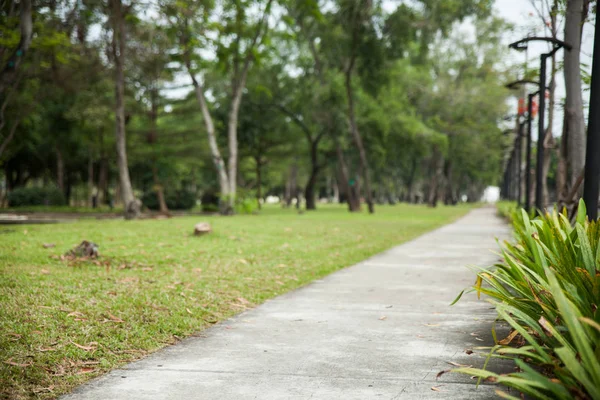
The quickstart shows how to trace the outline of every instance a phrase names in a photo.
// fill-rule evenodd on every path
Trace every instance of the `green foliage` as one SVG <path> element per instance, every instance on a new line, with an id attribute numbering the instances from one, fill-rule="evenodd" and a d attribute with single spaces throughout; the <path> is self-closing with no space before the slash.
<path id="1" fill-rule="evenodd" d="M 514 358 L 520 372 L 503 375 L 470 368 L 462 368 L 454 371 L 486 378 L 492 378 L 501 384 L 512 387 L 532 397 L 544 399 L 600 399 L 600 313 L 598 307 L 600 299 L 600 225 L 597 221 L 587 222 L 585 215 L 585 206 L 581 200 L 576 221 L 573 227 L 566 215 L 553 212 L 532 220 L 524 211 L 515 216 L 514 225 L 517 240 L 517 244 L 505 243 L 502 250 L 504 261 L 491 270 L 482 269 L 477 275 L 476 291 L 490 296 L 500 318 L 504 319 L 525 341 L 526 345 L 519 348 L 497 345 L 491 351 L 497 356 Z"/>
<path id="2" fill-rule="evenodd" d="M 11 191 L 8 196 L 8 203 L 10 207 L 37 206 L 61 206 L 66 204 L 64 195 L 58 188 L 52 187 L 22 187 Z"/>
<path id="3" fill-rule="evenodd" d="M 236 197 L 235 208 L 236 213 L 241 214 L 255 214 L 258 210 L 258 205 L 256 197 L 248 193 L 241 193 Z"/>
<path id="4" fill-rule="evenodd" d="M 191 210 L 196 204 L 196 195 L 192 192 L 185 190 L 180 190 L 176 191 L 165 191 L 165 201 L 169 210 Z M 151 191 L 144 194 L 141 200 L 144 206 L 145 206 L 151 210 L 159 210 L 159 206 L 158 197 L 156 191 Z"/>

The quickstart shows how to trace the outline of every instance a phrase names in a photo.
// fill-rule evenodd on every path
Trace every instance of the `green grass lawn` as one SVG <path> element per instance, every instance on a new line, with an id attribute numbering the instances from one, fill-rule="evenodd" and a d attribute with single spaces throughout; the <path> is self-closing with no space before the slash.
<path id="1" fill-rule="evenodd" d="M 96 208 L 67 206 L 22 206 L 16 207 L 0 208 L 0 213 L 56 213 L 60 214 L 64 213 L 73 214 L 80 214 L 84 216 L 88 214 L 93 215 L 93 214 L 112 213 L 122 213 L 122 208 L 111 208 L 107 206 L 101 206 Z"/>
<path id="2" fill-rule="evenodd" d="M 226 217 L 187 217 L 127 222 L 122 220 L 88 221 L 51 225 L 25 225 L 0 227 L 0 398 L 52 398 L 93 377 L 202 330 L 217 322 L 295 288 L 454 220 L 468 211 L 470 206 L 428 208 L 424 206 L 398 205 L 377 208 L 377 214 L 349 214 L 343 206 L 323 206 L 317 211 L 299 215 L 295 211 L 269 207 L 259 215 Z M 86 238 L 99 244 L 101 257 L 97 263 L 61 260 L 59 256 Z M 213 225 L 213 234 L 201 237 L 191 235 L 195 222 L 208 221 Z M 43 247 L 47 243 L 56 244 L 52 249 Z"/>

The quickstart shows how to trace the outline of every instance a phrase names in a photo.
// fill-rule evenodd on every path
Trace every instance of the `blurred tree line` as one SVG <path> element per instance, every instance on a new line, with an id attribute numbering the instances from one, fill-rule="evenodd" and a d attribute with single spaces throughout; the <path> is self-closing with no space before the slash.
<path id="1" fill-rule="evenodd" d="M 363 201 L 372 213 L 376 205 L 400 201 L 455 204 L 462 198 L 478 200 L 484 188 L 498 182 L 506 140 L 498 126 L 506 110 L 506 67 L 500 37 L 509 27 L 492 13 L 493 0 L 418 0 L 400 3 L 371 0 L 51 0 L 3 0 L 0 9 L 0 177 L 4 182 L 3 205 L 9 192 L 28 186 L 56 186 L 69 204 L 121 204 L 130 219 L 140 213 L 140 202 L 167 214 L 169 208 L 191 207 L 200 198 L 226 215 L 270 195 L 281 196 L 284 206 L 303 198 L 307 209 L 316 209 L 319 197 L 347 203 L 350 211 L 359 210 Z"/>

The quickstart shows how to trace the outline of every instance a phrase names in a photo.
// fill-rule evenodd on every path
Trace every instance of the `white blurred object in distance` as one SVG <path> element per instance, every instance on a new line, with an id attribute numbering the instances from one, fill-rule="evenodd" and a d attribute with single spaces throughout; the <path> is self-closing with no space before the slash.
<path id="1" fill-rule="evenodd" d="M 278 196 L 267 196 L 265 202 L 268 204 L 275 204 L 279 203 L 280 200 Z"/>
<path id="2" fill-rule="evenodd" d="M 499 200 L 500 196 L 500 188 L 496 186 L 488 186 L 484 191 L 484 192 L 481 199 L 482 202 L 493 203 L 497 202 Z"/>

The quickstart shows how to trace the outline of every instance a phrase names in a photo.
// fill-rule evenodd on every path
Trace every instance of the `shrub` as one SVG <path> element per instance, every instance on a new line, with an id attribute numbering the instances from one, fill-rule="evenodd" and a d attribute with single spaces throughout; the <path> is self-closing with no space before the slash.
<path id="1" fill-rule="evenodd" d="M 66 201 L 64 195 L 60 189 L 53 187 L 23 187 L 12 190 L 8 195 L 8 203 L 10 207 L 35 206 L 45 205 L 46 206 L 56 206 L 65 205 Z"/>
<path id="2" fill-rule="evenodd" d="M 169 191 L 165 192 L 165 199 L 167 206 L 170 210 L 188 210 L 194 207 L 196 203 L 196 198 L 195 194 L 189 191 L 182 190 L 178 191 Z M 158 210 L 159 206 L 158 197 L 155 191 L 151 191 L 144 194 L 142 198 L 142 203 L 151 210 Z"/>
<path id="3" fill-rule="evenodd" d="M 500 318 L 506 321 L 513 329 L 512 336 L 520 335 L 527 344 L 519 348 L 509 347 L 498 343 L 489 352 L 493 356 L 514 358 L 520 372 L 502 375 L 483 370 L 470 368 L 460 368 L 453 371 L 479 376 L 516 389 L 535 398 L 550 399 L 600 399 L 600 290 L 600 223 L 587 221 L 585 205 L 580 201 L 577 219 L 573 227 L 565 214 L 554 212 L 532 220 L 524 211 L 517 215 L 514 224 L 517 244 L 505 243 L 502 250 L 503 262 L 496 265 L 494 269 L 483 269 L 478 272 L 474 290 L 490 296 Z M 503 392 L 502 397 L 517 399 Z"/>

